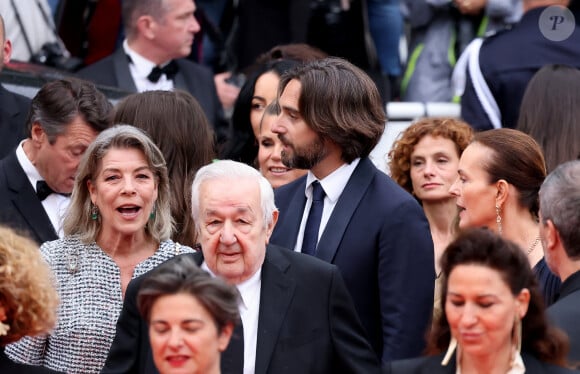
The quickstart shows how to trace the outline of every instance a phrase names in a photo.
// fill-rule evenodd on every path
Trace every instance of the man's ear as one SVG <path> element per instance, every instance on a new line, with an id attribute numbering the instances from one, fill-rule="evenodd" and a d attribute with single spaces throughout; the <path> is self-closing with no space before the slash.
<path id="1" fill-rule="evenodd" d="M 5 65 L 9 63 L 11 58 L 12 48 L 11 41 L 9 40 L 5 40 L 3 47 L 4 56 L 3 57 L 3 64 Z"/>
<path id="2" fill-rule="evenodd" d="M 277 222 L 279 215 L 279 214 L 278 210 L 274 210 L 274 211 L 272 214 L 272 222 L 268 225 L 267 229 L 267 233 L 266 244 L 268 244 L 274 228 Z"/>
<path id="3" fill-rule="evenodd" d="M 558 232 L 552 220 L 547 219 L 544 228 L 543 233 L 544 239 L 545 251 L 553 250 L 557 247 L 560 240 Z"/>
<path id="4" fill-rule="evenodd" d="M 136 26 L 138 30 L 138 35 L 143 35 L 146 39 L 151 40 L 155 38 L 156 34 L 155 32 L 156 28 L 156 21 L 152 16 L 148 15 L 142 15 L 137 19 Z"/>
<path id="5" fill-rule="evenodd" d="M 32 126 L 30 135 L 33 143 L 36 147 L 39 147 L 42 143 L 46 137 L 46 134 L 43 129 L 41 125 L 37 122 L 34 122 Z"/>

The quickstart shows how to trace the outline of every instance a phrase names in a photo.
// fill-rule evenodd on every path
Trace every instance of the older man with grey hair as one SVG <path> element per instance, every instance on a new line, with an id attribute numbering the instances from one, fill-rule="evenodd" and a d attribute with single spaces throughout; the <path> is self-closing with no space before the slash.
<path id="1" fill-rule="evenodd" d="M 379 363 L 372 351 L 343 280 L 337 267 L 312 257 L 280 248 L 268 242 L 278 218 L 272 187 L 258 171 L 247 165 L 232 161 L 220 161 L 203 167 L 196 174 L 192 189 L 192 210 L 202 251 L 191 255 L 201 268 L 237 286 L 242 298 L 239 308 L 243 326 L 235 331 L 231 342 L 221 358 L 222 373 L 266 374 L 297 373 L 380 373 Z M 103 373 L 155 373 L 146 323 L 137 311 L 136 294 L 145 275 L 133 280 L 128 287 L 122 312 L 117 325 L 116 335 Z"/>
<path id="2" fill-rule="evenodd" d="M 570 349 L 568 359 L 572 362 L 580 362 L 580 325 L 578 321 L 578 312 L 580 308 L 580 160 L 565 162 L 555 169 L 545 180 L 540 190 L 540 231 L 546 260 L 551 270 L 561 278 L 562 282 L 559 297 L 554 304 L 548 308 L 548 314 L 552 321 L 569 335 L 570 341 Z"/>

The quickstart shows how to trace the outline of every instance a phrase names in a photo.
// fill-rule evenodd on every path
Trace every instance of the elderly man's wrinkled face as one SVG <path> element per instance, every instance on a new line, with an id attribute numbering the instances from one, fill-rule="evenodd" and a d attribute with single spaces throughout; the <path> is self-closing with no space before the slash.
<path id="1" fill-rule="evenodd" d="M 200 233 L 199 237 L 206 264 L 213 273 L 224 278 L 228 282 L 232 284 L 238 284 L 248 279 L 260 269 L 263 263 L 267 244 L 277 219 L 277 212 L 274 213 L 272 223 L 268 225 L 264 222 L 263 211 L 261 205 L 260 190 L 257 180 L 249 178 L 233 180 L 228 178 L 218 178 L 208 180 L 202 183 L 199 190 L 200 216 L 198 224 Z"/>

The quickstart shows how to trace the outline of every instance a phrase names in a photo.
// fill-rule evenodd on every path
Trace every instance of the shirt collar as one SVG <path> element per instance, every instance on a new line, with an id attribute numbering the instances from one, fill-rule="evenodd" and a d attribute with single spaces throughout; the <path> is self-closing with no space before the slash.
<path id="1" fill-rule="evenodd" d="M 129 56 L 130 60 L 134 67 L 135 71 L 139 78 L 144 78 L 145 80 L 151 72 L 153 68 L 158 65 L 144 57 L 132 49 L 128 44 L 127 38 L 123 43 L 123 48 L 127 56 Z M 169 61 L 165 62 L 159 66 L 165 66 Z"/>
<path id="2" fill-rule="evenodd" d="M 333 203 L 337 201 L 349 180 L 361 158 L 357 158 L 349 164 L 345 163 L 324 178 L 320 180 L 317 179 L 311 171 L 308 171 L 307 175 L 305 193 L 306 197 L 310 198 L 312 194 L 312 190 L 311 186 L 314 181 L 318 180 L 321 184 L 328 199 Z"/>
<path id="3" fill-rule="evenodd" d="M 30 182 L 35 190 L 36 192 L 36 183 L 41 180 L 44 180 L 38 171 L 29 159 L 23 149 L 23 145 L 26 140 L 21 141 L 16 150 L 16 154 L 18 161 L 27 177 Z"/>
<path id="4" fill-rule="evenodd" d="M 249 298 L 249 296 L 255 288 L 259 286 L 261 281 L 261 266 L 257 272 L 253 274 L 250 278 L 240 283 L 235 285 L 239 292 L 241 296 L 241 306 L 248 310 L 248 306 L 246 302 Z M 217 276 L 210 270 L 205 261 L 201 264 L 201 268 L 209 273 L 213 277 Z"/>

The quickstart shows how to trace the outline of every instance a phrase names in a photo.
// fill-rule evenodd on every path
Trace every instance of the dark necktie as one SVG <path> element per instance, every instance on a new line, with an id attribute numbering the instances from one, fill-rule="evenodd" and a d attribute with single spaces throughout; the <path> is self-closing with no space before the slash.
<path id="1" fill-rule="evenodd" d="M 46 199 L 49 195 L 55 193 L 64 196 L 68 197 L 71 195 L 69 194 L 63 193 L 59 193 L 51 189 L 47 183 L 43 180 L 39 180 L 36 184 L 36 194 L 40 201 L 42 201 Z"/>
<path id="2" fill-rule="evenodd" d="M 236 325 L 229 343 L 225 351 L 221 355 L 221 373 L 228 374 L 242 374 L 244 365 L 244 342 L 243 325 L 241 321 L 238 325 Z"/>
<path id="3" fill-rule="evenodd" d="M 302 252 L 311 255 L 315 255 L 317 246 L 320 223 L 323 211 L 325 194 L 324 190 L 318 181 L 312 182 L 312 204 L 308 216 L 304 232 L 302 248 Z"/>
<path id="4" fill-rule="evenodd" d="M 147 77 L 148 80 L 154 83 L 158 82 L 161 76 L 161 75 L 165 74 L 168 80 L 172 80 L 177 73 L 179 69 L 177 63 L 173 60 L 169 62 L 169 63 L 162 67 L 158 66 L 155 66 Z"/>

